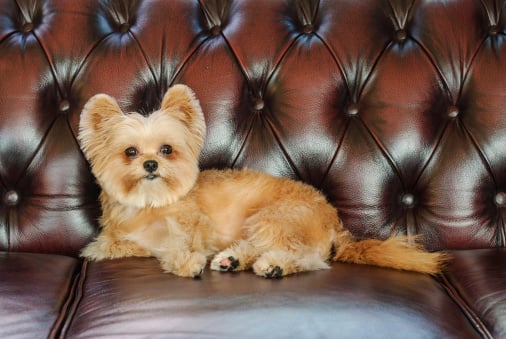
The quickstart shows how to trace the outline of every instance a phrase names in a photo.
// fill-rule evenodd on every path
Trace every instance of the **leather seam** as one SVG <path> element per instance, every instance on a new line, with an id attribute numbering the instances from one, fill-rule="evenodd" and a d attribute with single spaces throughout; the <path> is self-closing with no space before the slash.
<path id="1" fill-rule="evenodd" d="M 446 291 L 449 296 L 468 319 L 471 325 L 483 338 L 490 339 L 495 339 L 491 333 L 485 324 L 474 309 L 471 307 L 464 297 L 460 294 L 458 290 L 450 281 L 445 274 L 440 274 L 441 279 L 440 284 Z"/>
<path id="2" fill-rule="evenodd" d="M 73 321 L 78 308 L 83 296 L 84 288 L 84 284 L 86 280 L 88 267 L 88 261 L 84 260 L 80 266 L 80 270 L 76 275 L 70 292 L 64 305 L 61 310 L 59 318 L 49 336 L 49 338 L 66 338 L 67 333 Z"/>

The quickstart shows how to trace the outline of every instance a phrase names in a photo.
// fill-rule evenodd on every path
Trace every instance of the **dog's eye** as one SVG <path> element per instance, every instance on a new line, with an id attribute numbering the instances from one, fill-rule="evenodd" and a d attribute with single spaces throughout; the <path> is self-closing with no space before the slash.
<path id="1" fill-rule="evenodd" d="M 160 152 L 164 155 L 170 155 L 172 152 L 172 146 L 168 145 L 162 145 L 160 149 Z"/>
<path id="2" fill-rule="evenodd" d="M 138 155 L 138 150 L 134 147 L 128 147 L 125 151 L 125 155 L 130 158 L 132 158 Z"/>

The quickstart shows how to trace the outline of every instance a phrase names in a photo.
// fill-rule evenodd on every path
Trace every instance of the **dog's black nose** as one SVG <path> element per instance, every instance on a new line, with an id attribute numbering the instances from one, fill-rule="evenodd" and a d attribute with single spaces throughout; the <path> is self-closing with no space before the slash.
<path id="1" fill-rule="evenodd" d="M 152 173 L 157 170 L 158 166 L 158 164 L 156 161 L 152 160 L 148 160 L 144 162 L 143 165 L 144 168 L 147 172 Z"/>

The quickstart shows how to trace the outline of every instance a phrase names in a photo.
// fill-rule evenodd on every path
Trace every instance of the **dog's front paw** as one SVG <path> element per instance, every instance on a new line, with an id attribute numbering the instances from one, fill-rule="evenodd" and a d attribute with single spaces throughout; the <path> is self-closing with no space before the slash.
<path id="1" fill-rule="evenodd" d="M 90 243 L 80 252 L 80 256 L 85 258 L 91 261 L 96 261 L 103 260 L 109 258 L 110 254 L 110 250 L 109 252 L 107 245 L 106 247 L 103 242 L 99 241 L 94 241 Z"/>
<path id="2" fill-rule="evenodd" d="M 141 257 L 151 255 L 148 251 L 129 241 L 107 241 L 98 239 L 88 244 L 81 252 L 80 256 L 92 261 L 97 261 L 107 259 L 113 259 L 117 258 L 137 256 Z"/>
<path id="3" fill-rule="evenodd" d="M 187 258 L 177 265 L 172 262 L 166 261 L 161 261 L 162 268 L 166 271 L 182 277 L 186 277 L 197 278 L 201 276 L 207 263 L 207 259 L 206 256 L 200 253 L 193 252 L 189 254 Z"/>

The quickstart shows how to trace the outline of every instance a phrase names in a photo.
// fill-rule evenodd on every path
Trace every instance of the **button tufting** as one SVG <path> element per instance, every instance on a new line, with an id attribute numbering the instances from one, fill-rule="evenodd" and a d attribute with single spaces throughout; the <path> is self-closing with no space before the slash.
<path id="1" fill-rule="evenodd" d="M 29 32 L 33 31 L 34 27 L 33 23 L 25 23 L 22 28 L 23 32 L 27 33 L 31 33 Z"/>
<path id="2" fill-rule="evenodd" d="M 302 29 L 302 32 L 305 34 L 310 34 L 314 32 L 314 26 L 311 24 L 305 24 Z"/>
<path id="3" fill-rule="evenodd" d="M 403 29 L 399 29 L 401 30 L 397 30 L 395 34 L 395 40 L 398 42 L 404 42 L 407 38 L 408 37 L 407 32 Z"/>
<path id="4" fill-rule="evenodd" d="M 459 111 L 457 107 L 453 105 L 449 107 L 447 113 L 449 118 L 455 118 L 459 115 Z"/>
<path id="5" fill-rule="evenodd" d="M 119 28 L 120 33 L 123 34 L 124 34 L 128 32 L 130 28 L 130 24 L 126 23 L 122 23 Z"/>
<path id="6" fill-rule="evenodd" d="M 61 112 L 65 112 L 69 110 L 70 108 L 70 104 L 68 100 L 65 99 L 61 101 L 59 105 L 59 109 Z"/>
<path id="7" fill-rule="evenodd" d="M 414 195 L 410 193 L 407 193 L 403 195 L 401 199 L 402 204 L 406 207 L 413 207 L 415 202 L 415 200 Z"/>
<path id="8" fill-rule="evenodd" d="M 506 207 L 506 193 L 504 192 L 500 192 L 496 194 L 495 199 L 496 204 L 500 207 Z"/>
<path id="9" fill-rule="evenodd" d="M 19 201 L 19 196 L 17 192 L 13 190 L 8 190 L 10 191 L 7 191 L 4 197 L 4 199 L 5 203 L 9 206 L 16 206 Z"/>
<path id="10" fill-rule="evenodd" d="M 265 105 L 264 100 L 260 98 L 258 98 L 254 100 L 253 106 L 254 110 L 259 111 L 263 109 Z"/>
<path id="11" fill-rule="evenodd" d="M 499 29 L 497 25 L 491 25 L 489 28 L 489 35 L 492 35 L 493 36 L 498 34 L 499 33 Z"/>
<path id="12" fill-rule="evenodd" d="M 358 105 L 355 103 L 353 103 L 349 105 L 347 110 L 347 114 L 351 116 L 355 116 L 358 115 L 359 111 Z"/>
<path id="13" fill-rule="evenodd" d="M 210 29 L 210 32 L 212 36 L 216 36 L 220 35 L 222 30 L 221 27 L 222 26 L 216 25 L 214 26 Z"/>

